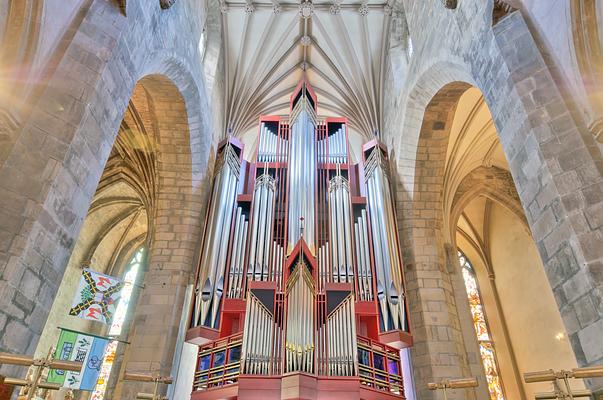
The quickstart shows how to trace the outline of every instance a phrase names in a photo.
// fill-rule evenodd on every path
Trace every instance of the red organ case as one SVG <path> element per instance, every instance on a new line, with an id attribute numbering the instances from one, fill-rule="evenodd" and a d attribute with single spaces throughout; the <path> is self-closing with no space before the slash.
<path id="1" fill-rule="evenodd" d="M 200 346 L 191 399 L 404 399 L 404 393 L 399 349 L 412 345 L 394 207 L 386 148 L 375 139 L 362 147 L 362 163 L 350 163 L 347 118 L 318 118 L 317 97 L 306 80 L 299 83 L 292 96 L 289 118 L 266 116 L 259 118 L 258 145 L 252 164 L 243 160 L 243 145 L 232 137 L 219 145 L 211 196 L 186 341 Z"/>

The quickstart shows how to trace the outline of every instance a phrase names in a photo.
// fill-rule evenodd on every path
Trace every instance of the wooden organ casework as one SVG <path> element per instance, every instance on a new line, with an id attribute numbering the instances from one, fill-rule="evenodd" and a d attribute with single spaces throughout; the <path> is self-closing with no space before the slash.
<path id="1" fill-rule="evenodd" d="M 363 146 L 362 162 L 353 165 L 350 160 L 347 119 L 343 118 L 318 118 L 317 99 L 310 85 L 304 79 L 291 96 L 289 118 L 268 115 L 260 118 L 258 129 L 258 147 L 252 163 L 243 160 L 243 145 L 232 137 L 219 145 L 214 179 L 186 341 L 200 345 L 191 399 L 339 399 L 404 399 L 399 349 L 412 345 L 409 323 L 386 147 L 374 139 Z"/>

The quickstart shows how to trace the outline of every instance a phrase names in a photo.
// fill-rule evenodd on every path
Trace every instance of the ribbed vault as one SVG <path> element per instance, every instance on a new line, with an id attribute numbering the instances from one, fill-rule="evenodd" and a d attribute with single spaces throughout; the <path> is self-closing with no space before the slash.
<path id="1" fill-rule="evenodd" d="M 126 257 L 146 241 L 152 219 L 157 190 L 156 158 L 157 148 L 155 128 L 153 118 L 153 104 L 142 85 L 138 85 L 128 105 L 113 148 L 86 218 L 80 241 L 85 241 L 82 247 L 85 251 L 84 260 L 93 262 L 99 269 L 118 274 L 121 271 L 113 271 L 114 267 L 123 265 Z"/>
<path id="2" fill-rule="evenodd" d="M 254 127 L 260 114 L 288 115 L 289 97 L 295 86 L 305 73 L 319 97 L 319 114 L 345 116 L 350 119 L 351 128 L 364 135 L 370 136 L 380 131 L 382 123 L 382 107 L 389 32 L 394 6 L 384 0 L 354 1 L 266 1 L 222 1 L 221 5 L 226 61 L 226 105 L 225 124 L 235 135 L 240 136 Z"/>

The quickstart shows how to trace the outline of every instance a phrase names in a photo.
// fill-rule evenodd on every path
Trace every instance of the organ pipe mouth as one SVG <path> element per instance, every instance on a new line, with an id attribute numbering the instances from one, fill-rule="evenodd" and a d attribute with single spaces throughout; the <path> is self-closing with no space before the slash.
<path id="1" fill-rule="evenodd" d="M 335 175 L 330 181 L 329 190 L 330 192 L 336 190 L 340 188 L 343 188 L 349 190 L 349 183 L 347 179 L 344 176 L 340 175 Z"/>
<path id="2" fill-rule="evenodd" d="M 276 189 L 276 181 L 270 174 L 266 173 L 263 173 L 256 181 L 256 186 L 266 186 L 273 191 L 277 190 Z"/>

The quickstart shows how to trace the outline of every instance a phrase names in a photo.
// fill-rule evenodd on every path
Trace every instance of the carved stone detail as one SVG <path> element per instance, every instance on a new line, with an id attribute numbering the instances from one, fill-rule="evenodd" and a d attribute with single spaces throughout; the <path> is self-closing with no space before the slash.
<path id="1" fill-rule="evenodd" d="M 368 5 L 365 3 L 364 3 L 359 7 L 358 12 L 363 16 L 364 16 L 368 15 L 369 9 Z"/>
<path id="2" fill-rule="evenodd" d="M 125 16 L 126 14 L 126 0 L 117 0 L 117 4 L 119 5 L 120 9 Z"/>
<path id="3" fill-rule="evenodd" d="M 458 0 L 444 0 L 444 6 L 449 9 L 456 9 L 458 5 Z"/>
<path id="4" fill-rule="evenodd" d="M 299 7 L 299 11 L 302 18 L 306 19 L 311 18 L 311 17 L 314 12 L 314 6 L 311 1 L 305 0 Z"/>
<path id="5" fill-rule="evenodd" d="M 169 9 L 176 1 L 177 0 L 160 0 L 160 4 L 161 8 L 165 10 L 165 9 Z"/>
<path id="6" fill-rule="evenodd" d="M 503 18 L 511 13 L 517 10 L 503 0 L 494 0 L 493 9 L 492 24 L 495 25 Z"/>
<path id="7" fill-rule="evenodd" d="M 308 35 L 304 35 L 300 40 L 302 45 L 305 46 L 309 46 L 311 43 L 311 39 Z"/>
<path id="8" fill-rule="evenodd" d="M 255 10 L 255 8 L 252 2 L 248 0 L 245 5 L 245 12 L 246 14 L 250 14 L 254 12 Z"/>

